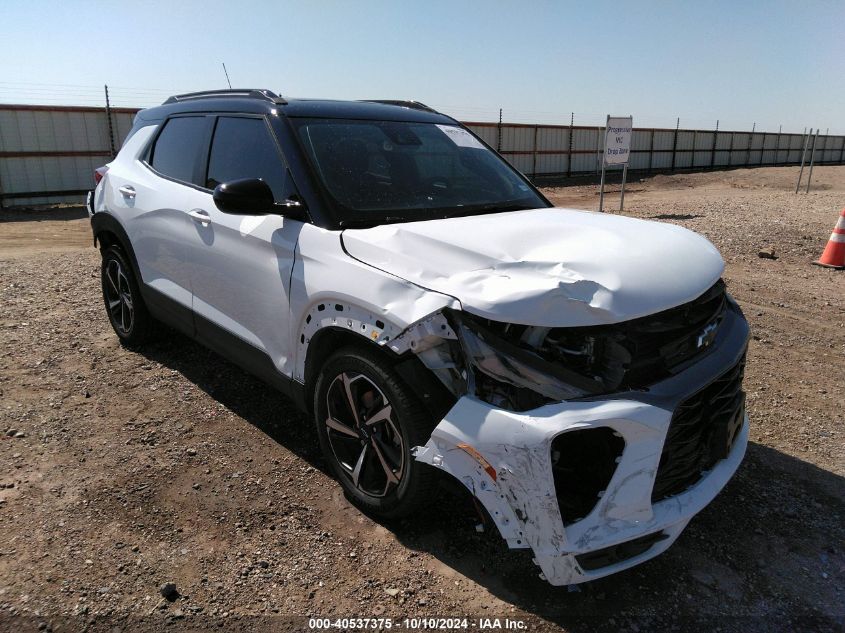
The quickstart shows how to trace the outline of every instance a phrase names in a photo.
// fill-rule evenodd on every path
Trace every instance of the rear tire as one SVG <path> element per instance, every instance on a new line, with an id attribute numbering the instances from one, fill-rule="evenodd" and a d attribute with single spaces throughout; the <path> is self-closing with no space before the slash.
<path id="1" fill-rule="evenodd" d="M 348 498 L 365 511 L 386 519 L 394 519 L 409 515 L 430 503 L 435 485 L 433 469 L 415 460 L 410 451 L 413 447 L 423 445 L 427 442 L 435 425 L 423 406 L 378 350 L 351 347 L 340 350 L 328 359 L 318 375 L 314 393 L 314 419 L 322 451 Z"/>
<path id="2" fill-rule="evenodd" d="M 128 347 L 139 346 L 152 340 L 158 332 L 158 324 L 149 313 L 141 295 L 138 283 L 126 256 L 120 247 L 112 245 L 102 251 L 101 278 L 103 298 L 107 316 L 112 327 L 122 344 Z"/>

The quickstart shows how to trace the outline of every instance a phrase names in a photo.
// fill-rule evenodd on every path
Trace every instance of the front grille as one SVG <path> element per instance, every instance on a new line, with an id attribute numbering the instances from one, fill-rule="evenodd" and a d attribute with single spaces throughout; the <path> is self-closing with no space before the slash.
<path id="1" fill-rule="evenodd" d="M 683 492 L 699 481 L 703 473 L 713 468 L 717 462 L 726 457 L 743 423 L 745 395 L 742 390 L 745 362 L 744 357 L 730 370 L 706 387 L 684 401 L 676 408 L 669 427 L 660 460 L 652 494 L 652 501 L 656 502 Z"/>
<path id="2" fill-rule="evenodd" d="M 680 306 L 650 316 L 644 317 L 615 326 L 622 336 L 620 343 L 631 354 L 631 361 L 626 370 L 623 385 L 627 387 L 644 387 L 654 383 L 656 379 L 663 378 L 675 373 L 707 348 L 712 340 L 706 337 L 705 331 L 709 332 L 708 326 L 712 327 L 713 334 L 723 318 L 727 304 L 727 298 L 724 281 L 720 280 L 696 299 Z"/>
<path id="3" fill-rule="evenodd" d="M 636 539 L 598 550 L 574 556 L 582 569 L 586 571 L 592 571 L 628 560 L 649 550 L 654 544 L 669 537 L 663 532 L 657 532 Z"/>

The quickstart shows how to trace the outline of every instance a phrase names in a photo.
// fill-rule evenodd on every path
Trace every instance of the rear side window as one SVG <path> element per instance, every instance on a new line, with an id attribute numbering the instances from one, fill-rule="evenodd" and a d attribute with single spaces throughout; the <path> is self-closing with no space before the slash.
<path id="1" fill-rule="evenodd" d="M 221 183 L 239 179 L 252 178 L 261 178 L 269 185 L 277 202 L 290 197 L 292 185 L 287 177 L 287 173 L 276 144 L 264 120 L 257 118 L 233 117 L 220 117 L 216 126 L 209 159 L 207 179 L 205 185 L 211 190 Z"/>
<path id="2" fill-rule="evenodd" d="M 195 184 L 200 184 L 195 176 L 203 153 L 206 140 L 207 118 L 202 116 L 195 117 L 177 117 L 168 120 L 155 143 L 150 163 L 155 170 L 164 175 L 182 181 Z"/>

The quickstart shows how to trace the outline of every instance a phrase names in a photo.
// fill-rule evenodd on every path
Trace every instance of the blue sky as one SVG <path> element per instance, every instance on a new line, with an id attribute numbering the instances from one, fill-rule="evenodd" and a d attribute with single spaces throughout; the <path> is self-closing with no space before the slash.
<path id="1" fill-rule="evenodd" d="M 506 121 L 568 123 L 572 111 L 577 124 L 599 124 L 606 114 L 633 114 L 635 126 L 672 126 L 679 115 L 682 127 L 710 128 L 719 119 L 721 129 L 750 129 L 753 122 L 764 131 L 801 131 L 805 125 L 845 133 L 845 2 L 601 2 L 482 1 L 370 2 L 310 2 L 78 1 L 49 2 L 3 0 L 4 33 L 0 41 L 0 102 L 102 104 L 102 85 L 108 82 L 116 105 L 150 106 L 177 92 L 226 87 L 221 62 L 225 61 L 234 87 L 267 87 L 287 95 L 340 98 L 415 98 L 465 120 L 493 120 L 501 106 Z"/>

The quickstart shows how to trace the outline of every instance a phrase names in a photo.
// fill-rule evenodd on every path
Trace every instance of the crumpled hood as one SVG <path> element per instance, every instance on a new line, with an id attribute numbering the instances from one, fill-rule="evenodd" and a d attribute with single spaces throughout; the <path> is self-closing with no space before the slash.
<path id="1" fill-rule="evenodd" d="M 617 323 L 677 306 L 696 298 L 719 279 L 725 264 L 711 242 L 695 233 L 675 225 L 583 211 L 554 208 L 406 223 L 343 231 L 343 246 L 352 257 L 423 287 L 456 297 L 466 311 L 497 321 L 545 326 L 578 326 Z"/>

